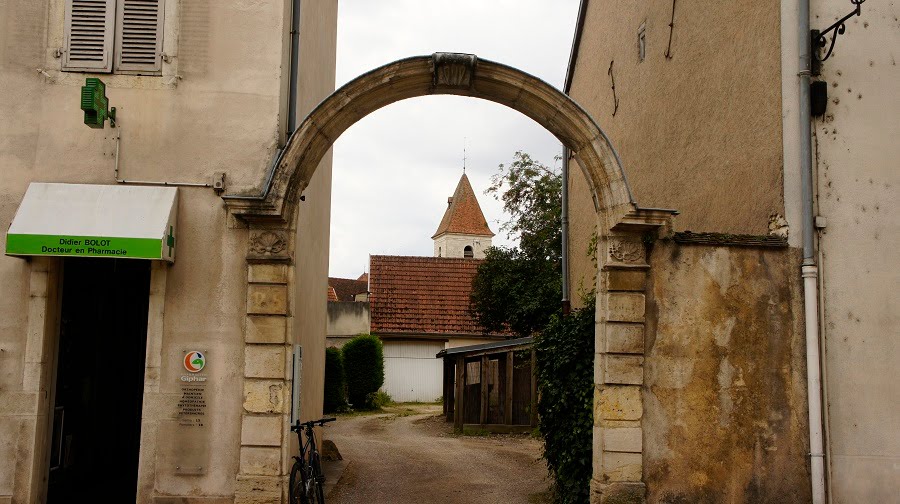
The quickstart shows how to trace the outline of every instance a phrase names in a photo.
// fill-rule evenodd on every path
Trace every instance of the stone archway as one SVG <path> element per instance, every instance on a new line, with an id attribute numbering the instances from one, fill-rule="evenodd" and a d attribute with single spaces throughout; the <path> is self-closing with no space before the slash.
<path id="1" fill-rule="evenodd" d="M 468 54 L 438 53 L 399 60 L 365 73 L 343 86 L 318 105 L 293 133 L 259 195 L 224 196 L 230 214 L 249 227 L 247 318 L 245 328 L 244 404 L 240 471 L 236 487 L 236 503 L 284 498 L 285 476 L 289 467 L 288 436 L 290 381 L 286 365 L 290 351 L 291 298 L 297 202 L 327 150 L 346 129 L 375 110 L 404 99 L 435 94 L 450 94 L 484 99 L 514 108 L 546 128 L 568 148 L 592 187 L 597 214 L 599 281 L 595 346 L 595 419 L 592 503 L 625 497 L 643 501 L 641 423 L 642 414 L 644 291 L 647 266 L 643 237 L 665 225 L 672 211 L 639 208 L 630 192 L 620 160 L 605 134 L 584 109 L 562 92 L 528 73 Z M 272 372 L 271 363 L 286 363 Z"/>

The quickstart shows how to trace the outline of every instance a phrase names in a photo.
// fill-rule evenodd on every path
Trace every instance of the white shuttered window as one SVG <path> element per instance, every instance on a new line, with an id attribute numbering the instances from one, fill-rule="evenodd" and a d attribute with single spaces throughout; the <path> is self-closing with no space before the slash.
<path id="1" fill-rule="evenodd" d="M 164 0 L 66 0 L 65 38 L 66 42 L 63 70 L 76 71 L 152 74 L 160 72 L 161 66 L 164 6 Z"/>
<path id="2" fill-rule="evenodd" d="M 161 67 L 163 11 L 164 0 L 118 0 L 118 9 L 116 24 L 116 69 L 126 71 L 158 72 Z"/>
<path id="3" fill-rule="evenodd" d="M 66 4 L 65 25 L 65 51 L 63 59 L 63 70 L 81 70 L 99 72 L 109 72 L 112 68 L 112 60 L 115 11 L 115 0 L 67 0 Z"/>

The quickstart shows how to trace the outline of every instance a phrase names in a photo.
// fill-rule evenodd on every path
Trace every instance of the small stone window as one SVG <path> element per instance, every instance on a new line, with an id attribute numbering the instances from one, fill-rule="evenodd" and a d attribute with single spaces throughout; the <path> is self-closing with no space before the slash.
<path id="1" fill-rule="evenodd" d="M 638 31 L 638 39 L 639 61 L 642 62 L 645 60 L 646 52 L 646 28 L 645 23 L 642 23 Z"/>
<path id="2" fill-rule="evenodd" d="M 464 249 L 464 257 L 467 258 L 473 258 L 474 254 L 472 246 L 466 246 Z"/>

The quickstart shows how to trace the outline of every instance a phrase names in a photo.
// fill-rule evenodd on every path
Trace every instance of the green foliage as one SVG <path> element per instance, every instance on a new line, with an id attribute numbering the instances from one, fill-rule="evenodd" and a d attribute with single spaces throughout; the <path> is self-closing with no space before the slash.
<path id="1" fill-rule="evenodd" d="M 521 336 L 529 336 L 543 328 L 559 309 L 561 296 L 561 279 L 559 270 L 553 262 L 540 258 L 529 258 L 519 249 L 493 247 L 487 250 L 485 261 L 479 265 L 478 271 L 473 280 L 470 304 L 472 312 L 479 324 L 488 331 L 499 332 L 509 329 Z"/>
<path id="2" fill-rule="evenodd" d="M 354 407 L 359 408 L 369 407 L 367 397 L 376 392 L 384 384 L 384 368 L 383 345 L 377 336 L 362 334 L 347 342 L 342 349 L 349 401 Z"/>
<path id="3" fill-rule="evenodd" d="M 324 407 L 324 413 L 332 413 L 341 411 L 345 409 L 347 404 L 346 395 L 346 379 L 344 367 L 343 356 L 340 348 L 326 348 L 325 359 Z"/>
<path id="4" fill-rule="evenodd" d="M 374 410 L 378 410 L 390 405 L 393 403 L 392 397 L 384 391 L 377 391 L 368 394 L 366 397 L 365 404 L 366 409 Z"/>
<path id="5" fill-rule="evenodd" d="M 547 327 L 535 338 L 536 366 L 538 393 L 539 428 L 544 438 L 544 456 L 550 473 L 555 480 L 557 502 L 564 504 L 588 503 L 589 499 L 589 490 L 592 471 L 592 425 L 594 342 L 594 300 L 588 300 L 585 309 L 575 311 L 569 316 L 554 316 Z"/>
<path id="6" fill-rule="evenodd" d="M 470 308 L 474 317 L 482 327 L 493 332 L 509 329 L 521 336 L 529 336 L 544 327 L 559 307 L 561 298 L 561 176 L 559 172 L 534 160 L 526 153 L 518 151 L 509 165 L 500 165 L 487 192 L 503 203 L 505 210 L 512 218 L 500 228 L 519 240 L 518 248 L 492 248 L 487 251 L 485 262 L 481 264 L 473 283 Z"/>
<path id="7" fill-rule="evenodd" d="M 527 153 L 516 151 L 513 162 L 508 165 L 501 164 L 497 173 L 492 178 L 492 183 L 486 191 L 504 204 L 504 210 L 511 215 L 511 220 L 502 225 L 500 229 L 520 239 L 519 248 L 526 257 L 559 263 L 561 259 L 561 195 L 562 181 L 561 172 L 532 159 Z"/>

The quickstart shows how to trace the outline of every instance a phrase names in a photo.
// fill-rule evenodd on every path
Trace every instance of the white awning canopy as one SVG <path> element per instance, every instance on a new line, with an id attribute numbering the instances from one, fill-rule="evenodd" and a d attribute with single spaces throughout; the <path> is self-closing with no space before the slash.
<path id="1" fill-rule="evenodd" d="M 6 254 L 16 256 L 69 256 L 147 259 L 174 262 L 175 246 L 175 229 L 178 189 L 166 187 L 92 185 L 49 183 L 30 183 L 6 236 Z"/>

